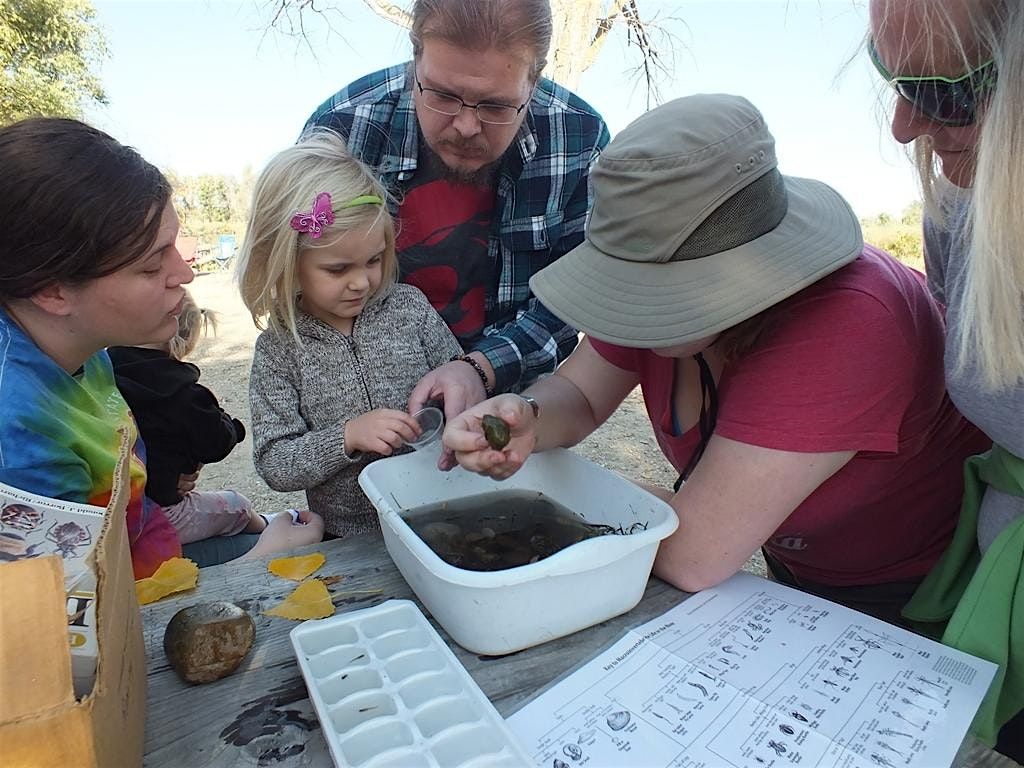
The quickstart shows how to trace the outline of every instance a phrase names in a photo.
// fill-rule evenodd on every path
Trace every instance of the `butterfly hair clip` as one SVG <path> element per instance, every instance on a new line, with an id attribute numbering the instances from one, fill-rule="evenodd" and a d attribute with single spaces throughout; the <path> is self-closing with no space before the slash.
<path id="1" fill-rule="evenodd" d="M 311 211 L 300 211 L 293 216 L 290 221 L 291 228 L 297 232 L 309 234 L 311 238 L 316 239 L 320 238 L 324 228 L 334 223 L 335 219 L 332 207 L 330 193 L 322 192 L 316 195 Z"/>

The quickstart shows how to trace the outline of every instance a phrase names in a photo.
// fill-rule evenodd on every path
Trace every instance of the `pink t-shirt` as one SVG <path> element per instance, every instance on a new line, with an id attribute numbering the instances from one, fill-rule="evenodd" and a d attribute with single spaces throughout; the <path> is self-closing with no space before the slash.
<path id="1" fill-rule="evenodd" d="M 715 433 L 738 442 L 774 449 L 802 452 L 858 451 L 848 463 L 810 495 L 777 529 L 765 547 L 800 579 L 833 586 L 866 585 L 920 578 L 930 569 L 951 539 L 962 495 L 964 458 L 989 448 L 989 440 L 957 412 L 943 388 L 943 314 L 926 289 L 923 276 L 868 245 L 858 260 L 778 304 L 778 320 L 746 354 L 725 366 L 718 383 L 719 409 Z M 697 426 L 678 437 L 673 436 L 671 407 L 674 361 L 646 351 L 615 346 L 591 339 L 594 349 L 613 365 L 639 374 L 646 406 L 661 450 L 678 470 L 686 464 L 700 440 Z"/>

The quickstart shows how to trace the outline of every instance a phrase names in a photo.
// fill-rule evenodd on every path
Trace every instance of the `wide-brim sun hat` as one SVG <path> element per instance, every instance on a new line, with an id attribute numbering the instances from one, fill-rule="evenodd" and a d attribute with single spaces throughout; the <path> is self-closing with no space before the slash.
<path id="1" fill-rule="evenodd" d="M 656 349 L 707 338 L 747 320 L 856 259 L 864 248 L 860 225 L 849 205 L 836 191 L 819 181 L 779 174 L 773 140 L 759 111 L 744 97 L 702 94 L 674 100 L 647 112 L 621 131 L 606 148 L 590 173 L 595 197 L 583 243 L 532 277 L 530 287 L 543 304 L 566 323 L 598 339 L 623 346 Z"/>

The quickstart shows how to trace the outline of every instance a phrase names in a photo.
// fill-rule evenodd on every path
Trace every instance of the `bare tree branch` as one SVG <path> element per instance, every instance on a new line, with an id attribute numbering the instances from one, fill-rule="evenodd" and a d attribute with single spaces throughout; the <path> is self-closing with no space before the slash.
<path id="1" fill-rule="evenodd" d="M 671 79 L 674 69 L 674 52 L 681 41 L 656 19 L 644 20 L 641 16 L 636 0 L 623 0 L 622 11 L 627 27 L 627 45 L 634 45 L 639 49 L 641 61 L 633 71 L 642 74 L 647 93 L 646 102 L 647 108 L 661 101 L 660 85 L 663 80 Z"/>
<path id="2" fill-rule="evenodd" d="M 675 50 L 680 41 L 656 18 L 646 19 L 641 15 L 638 0 L 552 0 L 552 10 L 556 26 L 552 49 L 549 53 L 548 75 L 569 88 L 576 88 L 581 74 L 592 65 L 605 46 L 615 28 L 620 26 L 625 29 L 627 47 L 635 47 L 640 61 L 633 69 L 635 77 L 646 86 L 648 108 L 660 100 L 660 83 L 672 77 Z M 299 40 L 315 55 L 317 47 L 310 38 L 313 26 L 307 27 L 307 20 L 315 19 L 326 24 L 328 37 L 336 35 L 347 43 L 346 35 L 333 27 L 331 13 L 345 20 L 343 0 L 261 0 L 270 20 L 266 30 L 274 30 Z M 411 27 L 411 14 L 403 8 L 404 0 L 362 0 L 365 6 L 378 16 L 406 29 Z"/>
<path id="3" fill-rule="evenodd" d="M 305 45 L 316 60 L 319 46 L 310 39 L 310 32 L 306 23 L 308 18 L 317 19 L 326 25 L 327 37 L 336 36 L 347 44 L 345 37 L 333 24 L 338 20 L 346 20 L 345 15 L 337 5 L 329 2 L 323 8 L 315 0 L 267 0 L 261 3 L 261 7 L 269 9 L 270 20 L 264 31 L 264 36 L 273 31 L 296 40 L 298 45 Z"/>
<path id="4" fill-rule="evenodd" d="M 579 68 L 581 72 L 587 70 L 594 62 L 607 41 L 610 33 L 614 27 L 617 19 L 621 13 L 624 0 L 614 5 L 607 15 L 597 20 L 597 25 L 588 48 L 583 55 Z"/>
<path id="5" fill-rule="evenodd" d="M 627 47 L 635 47 L 639 55 L 630 58 L 638 61 L 630 76 L 644 84 L 648 107 L 661 99 L 660 85 L 673 77 L 675 48 L 682 43 L 657 16 L 647 18 L 640 14 L 640 0 L 553 0 L 552 7 L 556 28 L 549 59 L 548 76 L 571 89 L 577 88 L 582 73 L 588 69 L 602 52 L 616 28 L 624 30 Z M 666 21 L 676 22 L 680 20 L 672 18 Z"/>
<path id="6" fill-rule="evenodd" d="M 407 29 L 411 28 L 412 22 L 412 18 L 409 12 L 394 4 L 383 0 L 363 0 L 364 4 L 379 16 Z"/>

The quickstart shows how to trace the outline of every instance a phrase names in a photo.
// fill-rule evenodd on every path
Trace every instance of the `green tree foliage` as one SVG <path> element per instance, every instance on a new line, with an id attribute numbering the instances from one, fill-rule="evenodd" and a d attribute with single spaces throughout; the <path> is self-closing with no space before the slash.
<path id="1" fill-rule="evenodd" d="M 897 230 L 882 239 L 877 245 L 902 262 L 920 269 L 923 262 L 923 254 L 922 237 L 918 231 Z"/>
<path id="2" fill-rule="evenodd" d="M 212 223 L 220 223 L 227 222 L 233 217 L 231 183 L 226 177 L 207 174 L 198 177 L 198 197 L 203 219 Z"/>
<path id="3" fill-rule="evenodd" d="M 924 271 L 923 250 L 923 241 L 920 210 L 911 205 L 897 219 L 885 212 L 874 217 L 860 219 L 865 241 L 887 252 L 900 261 L 920 271 Z"/>
<path id="4" fill-rule="evenodd" d="M 240 243 L 246 225 L 255 177 L 251 168 L 246 168 L 240 179 L 229 175 L 204 174 L 195 176 L 180 175 L 172 170 L 164 171 L 173 188 L 173 202 L 181 224 L 181 235 L 198 237 L 200 249 L 215 249 L 220 234 L 234 234 Z"/>
<path id="5" fill-rule="evenodd" d="M 89 102 L 105 104 L 106 98 L 95 69 L 108 54 L 105 39 L 94 22 L 95 10 L 89 0 L 0 0 L 0 125 L 37 115 L 79 117 Z"/>
<path id="6" fill-rule="evenodd" d="M 864 217 L 860 221 L 865 241 L 885 251 L 902 262 L 920 271 L 924 271 L 922 223 L 923 207 L 921 201 L 915 201 L 904 208 L 898 217 L 884 212 L 872 217 Z"/>
<path id="7" fill-rule="evenodd" d="M 909 226 L 921 226 L 923 221 L 923 205 L 921 201 L 914 201 L 903 210 L 900 220 L 902 224 Z"/>

